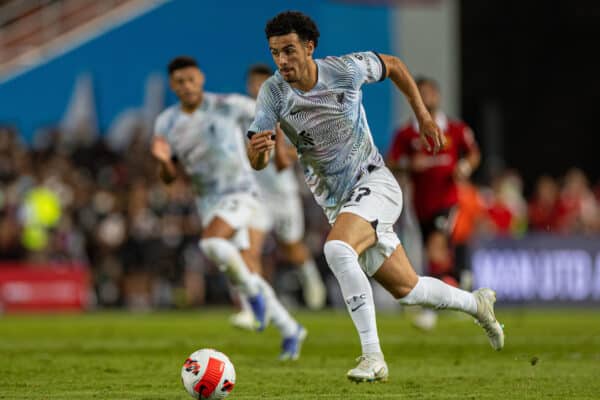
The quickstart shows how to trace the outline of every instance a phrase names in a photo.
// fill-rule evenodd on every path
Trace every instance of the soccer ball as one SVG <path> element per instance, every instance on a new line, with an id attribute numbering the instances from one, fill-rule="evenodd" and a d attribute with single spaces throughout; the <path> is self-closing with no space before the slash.
<path id="1" fill-rule="evenodd" d="M 201 349 L 191 354 L 186 360 L 182 368 L 181 373 L 182 383 L 189 394 L 195 399 L 223 399 L 231 392 L 235 384 L 236 375 L 233 365 L 226 355 L 213 349 Z"/>

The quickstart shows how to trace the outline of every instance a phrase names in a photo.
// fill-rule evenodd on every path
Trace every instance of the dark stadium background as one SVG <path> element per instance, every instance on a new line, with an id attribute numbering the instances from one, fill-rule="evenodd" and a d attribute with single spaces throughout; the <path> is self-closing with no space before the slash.
<path id="1" fill-rule="evenodd" d="M 485 150 L 490 154 L 499 153 L 505 161 L 506 165 L 517 169 L 524 177 L 530 191 L 536 177 L 544 173 L 559 176 L 572 166 L 579 166 L 586 171 L 593 182 L 600 179 L 600 165 L 597 154 L 600 143 L 598 132 L 597 108 L 600 97 L 600 81 L 597 72 L 600 67 L 600 57 L 595 50 L 600 33 L 600 3 L 589 0 L 544 2 L 543 6 L 533 1 L 466 1 L 461 2 L 460 24 L 461 46 L 461 72 L 463 117 L 473 126 L 476 132 L 483 132 L 496 121 L 501 125 L 495 128 L 502 133 L 496 141 L 490 140 L 489 145 L 483 138 L 483 145 L 499 147 Z"/>

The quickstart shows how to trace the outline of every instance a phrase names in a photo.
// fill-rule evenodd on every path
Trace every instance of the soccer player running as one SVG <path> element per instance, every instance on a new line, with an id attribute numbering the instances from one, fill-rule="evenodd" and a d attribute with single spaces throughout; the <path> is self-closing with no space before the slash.
<path id="1" fill-rule="evenodd" d="M 404 64 L 396 57 L 369 52 L 354 53 L 346 56 L 312 59 L 319 37 L 317 25 L 303 13 L 287 11 L 277 15 L 267 23 L 265 31 L 278 72 L 263 84 L 258 97 L 255 119 L 248 133 L 251 139 L 247 150 L 253 168 L 260 169 L 267 165 L 276 141 L 271 138 L 278 121 L 285 134 L 295 146 L 305 173 L 306 182 L 332 224 L 324 249 L 326 259 L 339 284 L 353 322 L 360 338 L 362 354 L 356 367 L 348 371 L 347 377 L 355 382 L 387 380 L 388 371 L 378 338 L 372 289 L 365 273 L 373 277 L 403 304 L 460 310 L 474 316 L 485 330 L 493 349 L 503 348 L 503 331 L 494 314 L 495 293 L 490 289 L 481 289 L 471 293 L 452 287 L 435 278 L 417 276 L 392 228 L 401 211 L 402 195 L 399 186 L 374 145 L 361 101 L 361 85 L 389 78 L 405 94 L 417 118 L 425 145 L 437 151 L 444 146 L 443 135 L 424 105 L 415 83 Z"/>
<path id="2" fill-rule="evenodd" d="M 457 260 L 457 253 L 464 254 L 463 249 L 456 253 L 451 241 L 458 201 L 458 188 L 457 181 L 467 180 L 480 163 L 480 152 L 472 131 L 464 122 L 449 118 L 440 108 L 441 97 L 438 85 L 432 78 L 418 78 L 416 83 L 426 108 L 441 129 L 445 137 L 445 146 L 436 153 L 427 150 L 420 139 L 419 124 L 416 120 L 410 121 L 396 133 L 388 155 L 388 163 L 392 168 L 409 171 L 413 185 L 413 202 L 423 238 L 426 257 L 428 275 L 438 278 L 456 286 L 460 276 L 455 267 L 463 267 L 464 259 Z M 415 325 L 426 330 L 433 328 L 438 315 L 430 310 L 425 310 L 414 319 Z"/>
<path id="3" fill-rule="evenodd" d="M 276 298 L 272 289 L 259 275 L 250 271 L 240 249 L 246 249 L 249 245 L 248 228 L 259 207 L 257 199 L 257 185 L 248 161 L 244 140 L 239 121 L 254 114 L 254 100 L 238 95 L 218 95 L 203 91 L 204 76 L 194 59 L 189 57 L 178 57 L 169 62 L 168 69 L 170 85 L 180 102 L 164 110 L 157 118 L 151 152 L 160 163 L 159 175 L 164 182 L 169 183 L 178 177 L 179 163 L 190 178 L 197 195 L 197 204 L 203 228 L 199 245 L 208 258 L 220 268 L 239 291 L 247 296 L 258 325 L 257 330 L 263 330 L 270 321 L 279 329 L 283 337 L 281 359 L 297 359 L 306 333 L 305 329 L 293 319 Z"/>
<path id="4" fill-rule="evenodd" d="M 324 306 L 326 298 L 326 290 L 314 261 L 307 246 L 303 243 L 304 231 L 304 218 L 303 207 L 294 167 L 295 157 L 288 157 L 287 153 L 296 151 L 289 142 L 280 135 L 280 140 L 277 144 L 277 150 L 274 155 L 274 163 L 269 163 L 263 170 L 255 172 L 261 191 L 261 196 L 265 206 L 264 208 L 269 214 L 263 219 L 265 223 L 263 231 L 273 230 L 279 246 L 286 260 L 297 266 L 303 290 L 304 301 L 310 309 L 319 309 Z M 261 64 L 250 66 L 247 75 L 247 93 L 256 100 L 261 85 L 274 73 L 269 66 Z"/>

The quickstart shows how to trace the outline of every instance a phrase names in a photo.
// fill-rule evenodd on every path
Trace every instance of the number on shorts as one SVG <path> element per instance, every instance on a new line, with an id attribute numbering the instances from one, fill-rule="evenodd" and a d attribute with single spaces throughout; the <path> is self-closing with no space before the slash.
<path id="1" fill-rule="evenodd" d="M 357 189 L 358 193 L 355 198 L 355 202 L 360 202 L 361 199 L 365 196 L 366 196 L 370 195 L 371 191 L 368 187 L 362 187 Z"/>

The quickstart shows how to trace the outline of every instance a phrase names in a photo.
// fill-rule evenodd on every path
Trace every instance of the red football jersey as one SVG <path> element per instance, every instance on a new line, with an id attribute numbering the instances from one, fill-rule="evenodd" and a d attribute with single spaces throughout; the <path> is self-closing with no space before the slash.
<path id="1" fill-rule="evenodd" d="M 422 221 L 426 221 L 442 210 L 455 206 L 458 201 L 458 192 L 456 183 L 454 179 L 454 172 L 458 161 L 463 153 L 478 149 L 471 129 L 463 121 L 449 119 L 442 113 L 436 116 L 436 121 L 446 136 L 447 145 L 436 154 L 426 150 L 418 131 L 418 126 L 416 122 L 409 123 L 396 132 L 393 142 L 388 154 L 388 158 L 391 162 L 409 165 L 414 157 L 423 156 L 424 169 L 419 172 L 411 171 L 414 188 L 414 204 L 417 216 Z"/>

